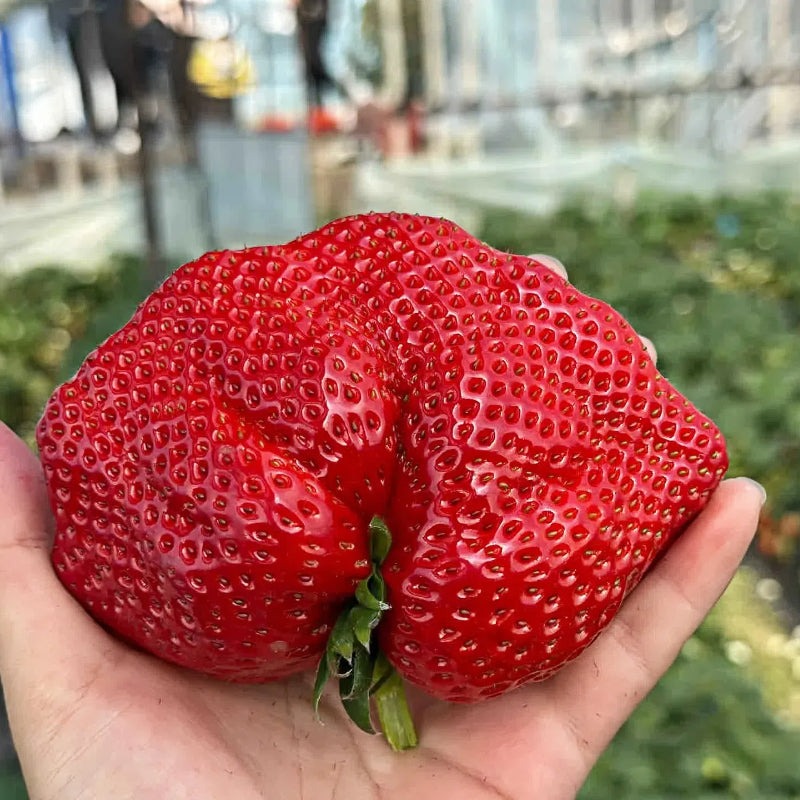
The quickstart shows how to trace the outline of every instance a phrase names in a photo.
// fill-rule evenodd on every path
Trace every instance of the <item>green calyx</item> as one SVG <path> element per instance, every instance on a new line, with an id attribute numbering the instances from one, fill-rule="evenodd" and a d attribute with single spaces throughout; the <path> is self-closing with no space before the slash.
<path id="1" fill-rule="evenodd" d="M 393 750 L 399 751 L 415 747 L 418 740 L 405 695 L 402 680 L 372 639 L 384 612 L 390 607 L 386 600 L 386 586 L 379 569 L 391 546 L 391 535 L 384 521 L 375 516 L 369 526 L 372 568 L 370 575 L 358 584 L 354 596 L 345 607 L 338 618 L 329 637 L 325 653 L 320 661 L 314 686 L 313 705 L 318 718 L 319 703 L 325 686 L 330 678 L 338 679 L 340 698 L 344 708 L 351 719 L 361 730 L 371 734 L 377 733 L 372 723 L 372 703 L 373 699 L 380 728 Z"/>

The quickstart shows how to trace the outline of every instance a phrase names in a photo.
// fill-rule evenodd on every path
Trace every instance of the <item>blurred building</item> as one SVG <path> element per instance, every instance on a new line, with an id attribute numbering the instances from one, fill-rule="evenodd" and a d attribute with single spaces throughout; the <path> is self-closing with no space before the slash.
<path id="1" fill-rule="evenodd" d="M 478 108 L 480 137 L 493 149 L 632 139 L 669 142 L 703 150 L 735 151 L 755 140 L 772 139 L 796 132 L 800 114 L 798 87 L 800 60 L 800 4 L 794 0 L 771 0 L 761 3 L 726 0 L 540 0 L 425 0 L 426 72 L 425 90 L 427 105 L 454 113 Z"/>
<path id="2" fill-rule="evenodd" d="M 233 243 L 281 236 L 334 213 L 399 205 L 462 218 L 476 203 L 542 210 L 573 190 L 612 191 L 624 200 L 644 184 L 682 191 L 779 187 L 793 190 L 800 180 L 798 149 L 800 121 L 800 0 L 375 0 L 329 0 L 329 23 L 321 48 L 334 83 L 324 92 L 322 125 L 307 125 L 308 100 L 293 0 L 214 0 L 182 4 L 175 0 L 131 0 L 152 28 L 168 32 L 150 47 L 155 65 L 151 94 L 159 118 L 157 176 L 167 247 L 191 251 L 215 241 Z M 3 36 L 0 99 L 0 167 L 8 188 L 54 188 L 75 197 L 101 184 L 116 198 L 129 188 L 139 144 L 112 69 L 89 58 L 93 121 L 81 105 L 86 83 L 76 73 L 64 29 L 53 25 L 53 8 L 64 3 L 73 15 L 109 5 L 67 0 L 0 0 Z M 196 147 L 182 150 L 178 143 L 189 109 L 197 134 Z M 36 161 L 37 169 L 17 169 L 15 139 L 29 145 L 25 163 Z M 108 141 L 87 142 L 87 130 L 109 129 Z M 114 219 L 138 212 L 129 194 L 129 210 Z M 203 101 L 187 104 L 187 93 Z M 103 214 L 115 207 L 103 200 Z M 120 225 L 129 236 L 136 226 Z"/>
<path id="3" fill-rule="evenodd" d="M 800 47 L 800 1 L 792 0 L 595 0 L 330 0 L 330 25 L 324 48 L 332 72 L 347 81 L 358 65 L 388 84 L 401 69 L 408 73 L 407 53 L 416 51 L 410 70 L 421 75 L 403 75 L 432 112 L 480 111 L 482 129 L 497 146 L 545 144 L 550 136 L 575 140 L 641 135 L 730 150 L 764 136 L 784 135 L 796 129 L 798 118 L 797 88 Z M 257 79 L 238 100 L 243 121 L 250 123 L 264 114 L 300 114 L 305 106 L 292 0 L 216 0 L 189 6 L 201 38 L 233 37 L 252 58 Z M 74 72 L 69 68 L 65 40 L 48 26 L 47 5 L 30 2 L 5 14 L 5 28 L 11 42 L 21 121 L 26 136 L 38 141 L 55 135 L 56 122 L 73 129 L 80 122 Z M 10 123 L 6 80 L 0 92 L 4 131 Z M 364 37 L 363 15 L 371 11 L 377 29 L 370 41 Z M 166 0 L 144 0 L 160 16 L 169 20 Z M 37 109 L 47 102 L 49 125 Z M 495 122 L 498 112 L 506 112 L 502 124 Z"/>
<path id="4" fill-rule="evenodd" d="M 800 180 L 800 2 L 793 0 L 582 0 L 425 0 L 418 4 L 422 42 L 420 93 L 425 115 L 426 158 L 435 160 L 435 170 L 416 159 L 405 159 L 386 170 L 369 169 L 361 182 L 369 188 L 371 206 L 383 207 L 399 197 L 408 205 L 439 208 L 460 219 L 476 203 L 543 211 L 573 191 L 611 192 L 624 202 L 643 186 L 710 193 L 771 187 L 794 191 Z M 415 2 L 400 2 L 406 12 Z"/>

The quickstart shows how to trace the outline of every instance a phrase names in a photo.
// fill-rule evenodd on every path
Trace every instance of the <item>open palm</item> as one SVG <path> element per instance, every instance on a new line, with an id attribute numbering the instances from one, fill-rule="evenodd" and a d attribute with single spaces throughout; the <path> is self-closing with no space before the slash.
<path id="1" fill-rule="evenodd" d="M 323 697 L 321 725 L 312 714 L 312 675 L 263 686 L 226 684 L 167 664 L 127 647 L 100 628 L 58 582 L 49 560 L 52 521 L 38 462 L 22 441 L 0 423 L 0 494 L 6 506 L 0 520 L 0 670 L 12 731 L 32 800 L 94 798 L 171 800 L 175 798 L 248 800 L 252 798 L 310 799 L 505 798 L 543 797 L 552 800 L 574 797 L 591 768 L 619 727 L 661 676 L 729 582 L 755 531 L 764 489 L 746 478 L 723 481 L 706 509 L 633 592 L 607 630 L 583 655 L 549 680 L 473 706 L 451 706 L 410 690 L 410 702 L 421 742 L 417 749 L 396 755 L 381 737 L 363 734 L 345 716 L 339 705 Z M 564 275 L 563 265 L 546 255 L 535 258 Z"/>
<path id="2" fill-rule="evenodd" d="M 451 706 L 412 692 L 410 701 L 420 735 L 419 749 L 395 755 L 381 738 L 365 735 L 347 721 L 333 702 L 322 702 L 322 726 L 311 712 L 311 678 L 306 676 L 266 686 L 231 685 L 193 674 L 132 650 L 99 628 L 60 585 L 49 564 L 50 516 L 37 460 L 7 428 L 0 426 L 0 491 L 5 507 L 0 523 L 0 669 L 13 733 L 31 798 L 237 798 L 401 798 L 454 797 L 469 798 L 574 797 L 592 766 L 617 729 L 663 673 L 727 584 L 754 533 L 763 492 L 747 478 L 724 481 L 707 508 L 631 595 L 610 627 L 582 656 L 550 680 L 474 706 Z"/>

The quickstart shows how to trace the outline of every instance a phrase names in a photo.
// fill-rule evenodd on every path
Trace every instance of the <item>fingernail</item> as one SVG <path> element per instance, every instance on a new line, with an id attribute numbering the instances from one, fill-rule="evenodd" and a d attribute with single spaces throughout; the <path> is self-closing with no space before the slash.
<path id="1" fill-rule="evenodd" d="M 566 268 L 561 261 L 554 257 L 546 254 L 537 254 L 529 254 L 529 258 L 538 261 L 559 274 L 567 280 L 567 272 Z"/>
<path id="2" fill-rule="evenodd" d="M 643 345 L 650 356 L 654 363 L 657 363 L 658 357 L 657 351 L 654 344 L 652 340 L 645 336 L 639 335 L 639 337 Z"/>
<path id="3" fill-rule="evenodd" d="M 762 498 L 761 503 L 762 508 L 766 502 L 767 498 L 767 494 L 766 490 L 760 483 L 749 477 L 745 477 L 744 480 L 750 482 L 753 486 L 757 488 L 760 493 Z"/>

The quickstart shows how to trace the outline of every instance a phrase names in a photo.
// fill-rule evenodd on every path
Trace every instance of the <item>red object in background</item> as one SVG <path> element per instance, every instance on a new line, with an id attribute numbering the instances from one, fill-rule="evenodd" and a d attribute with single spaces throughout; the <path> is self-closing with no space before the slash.
<path id="1" fill-rule="evenodd" d="M 259 130 L 263 132 L 274 133 L 286 133 L 292 130 L 296 127 L 296 121 L 286 115 L 276 114 L 270 114 L 264 116 L 261 120 L 258 126 Z"/>
<path id="2" fill-rule="evenodd" d="M 321 106 L 316 106 L 311 108 L 308 119 L 308 124 L 309 130 L 312 135 L 320 135 L 339 132 L 339 123 L 335 116 Z"/>
<path id="3" fill-rule="evenodd" d="M 412 100 L 409 104 L 407 112 L 407 118 L 409 134 L 409 144 L 411 153 L 418 153 L 423 150 L 425 142 L 425 132 L 424 128 L 425 118 L 425 112 L 424 103 L 419 100 Z"/>

